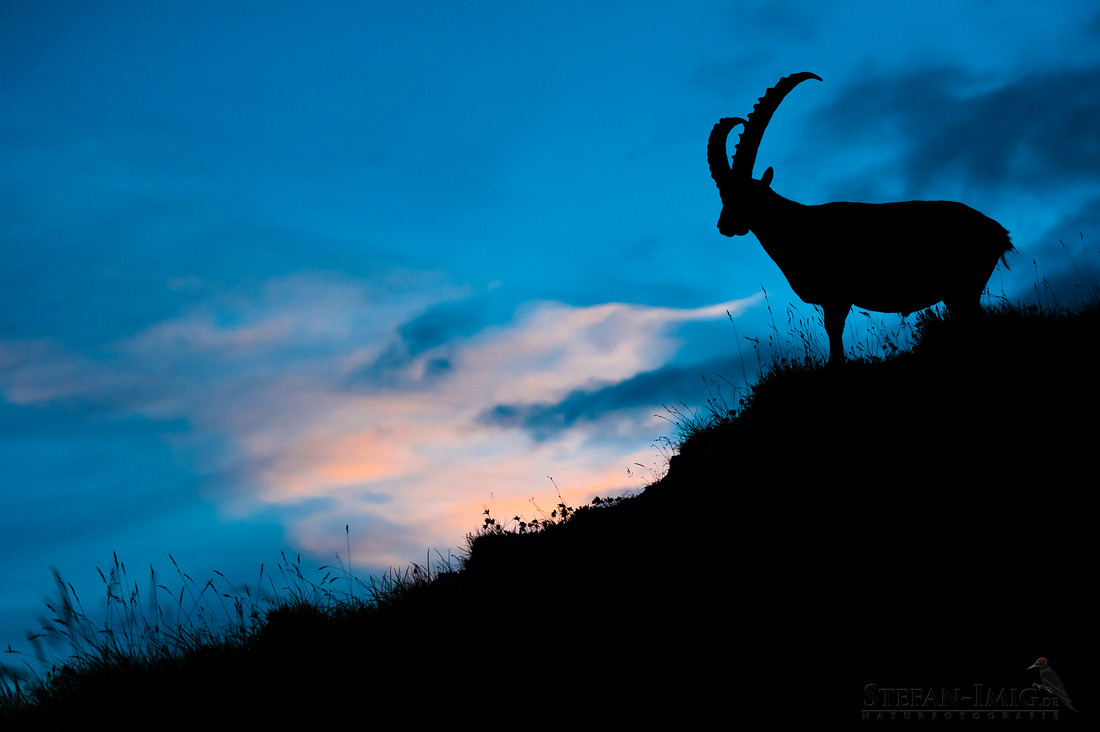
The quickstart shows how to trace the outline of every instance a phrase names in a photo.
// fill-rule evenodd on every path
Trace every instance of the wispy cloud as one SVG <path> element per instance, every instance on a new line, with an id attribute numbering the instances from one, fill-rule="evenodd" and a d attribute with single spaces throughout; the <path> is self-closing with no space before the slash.
<path id="1" fill-rule="evenodd" d="M 380 562 L 406 562 L 432 543 L 451 542 L 476 523 L 480 505 L 492 499 L 503 513 L 531 510 L 530 497 L 551 490 L 547 475 L 573 500 L 630 487 L 624 467 L 654 456 L 636 448 L 662 431 L 638 410 L 653 407 L 661 389 L 645 397 L 680 346 L 676 330 L 689 323 L 738 315 L 758 297 L 690 310 L 612 303 L 579 308 L 555 302 L 527 303 L 507 323 L 486 326 L 465 300 L 433 301 L 430 295 L 404 292 L 399 299 L 381 296 L 354 282 L 298 276 L 268 283 L 251 297 L 229 297 L 82 354 L 47 341 L 0 343 L 0 388 L 11 403 L 44 405 L 63 402 L 110 417 L 143 417 L 153 423 L 173 421 L 172 439 L 200 446 L 187 453 L 200 463 L 191 467 L 211 475 L 212 497 L 236 516 L 275 508 L 303 548 L 325 552 L 341 539 L 338 527 L 359 521 L 364 528 L 355 550 Z M 552 432 L 506 430 L 484 416 L 506 404 L 556 405 L 568 415 Z"/>
<path id="2" fill-rule="evenodd" d="M 479 422 L 505 429 L 522 429 L 537 441 L 553 439 L 576 425 L 606 420 L 612 415 L 623 413 L 633 415 L 639 408 L 651 408 L 655 403 L 676 404 L 699 388 L 701 377 L 718 374 L 729 367 L 731 359 L 721 358 L 706 363 L 687 366 L 669 365 L 656 370 L 640 373 L 625 380 L 576 389 L 558 401 L 500 403 L 479 414 Z"/>
<path id="3" fill-rule="evenodd" d="M 902 176 L 903 196 L 925 197 L 963 186 L 1004 194 L 1041 189 L 1063 190 L 1086 183 L 1092 186 L 1100 159 L 1100 135 L 1094 122 L 1100 110 L 1100 95 L 1094 93 L 1100 83 L 1100 66 L 1031 71 L 1003 78 L 999 75 L 974 73 L 958 67 L 925 68 L 862 79 L 843 88 L 819 118 L 834 141 L 829 147 L 843 152 L 879 142 L 899 156 L 888 163 Z"/>

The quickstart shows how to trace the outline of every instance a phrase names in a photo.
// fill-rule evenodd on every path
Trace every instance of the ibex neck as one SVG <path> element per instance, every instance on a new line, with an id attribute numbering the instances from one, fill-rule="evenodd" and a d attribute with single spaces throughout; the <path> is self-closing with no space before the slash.
<path id="1" fill-rule="evenodd" d="M 803 237 L 808 234 L 805 213 L 809 207 L 787 199 L 768 189 L 754 204 L 749 228 L 755 234 L 770 256 L 778 262 L 777 254 L 793 245 L 797 246 L 803 243 Z M 776 253 L 773 248 L 780 250 Z"/>

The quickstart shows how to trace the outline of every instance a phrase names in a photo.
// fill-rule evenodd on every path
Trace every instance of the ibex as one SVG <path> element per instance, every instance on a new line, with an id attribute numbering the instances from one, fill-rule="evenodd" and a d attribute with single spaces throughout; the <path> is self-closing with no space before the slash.
<path id="1" fill-rule="evenodd" d="M 795 86 L 808 79 L 822 80 L 814 73 L 804 72 L 784 77 L 760 99 L 747 118 L 723 118 L 714 126 L 708 141 L 708 166 L 720 192 L 723 207 L 717 226 L 724 236 L 744 236 L 751 230 L 802 300 L 822 307 L 830 346 L 829 363 L 844 361 L 843 326 L 852 305 L 866 310 L 907 314 L 943 301 L 953 315 L 968 315 L 980 309 L 980 297 L 999 260 L 1007 265 L 1005 255 L 1013 249 L 1008 233 L 999 223 L 960 203 L 945 201 L 913 201 L 877 204 L 834 202 L 821 205 L 803 205 L 784 198 L 770 189 L 774 170 L 769 166 L 759 181 L 751 175 L 764 130 L 782 100 Z M 744 126 L 731 163 L 727 163 L 726 142 L 729 133 L 737 124 Z"/>

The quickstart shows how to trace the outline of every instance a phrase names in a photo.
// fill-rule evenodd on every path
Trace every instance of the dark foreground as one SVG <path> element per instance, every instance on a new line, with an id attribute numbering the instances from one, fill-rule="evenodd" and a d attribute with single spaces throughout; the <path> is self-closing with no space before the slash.
<path id="1" fill-rule="evenodd" d="M 494 535 L 477 541 L 464 571 L 442 576 L 384 611 L 328 616 L 302 608 L 279 612 L 248 647 L 214 650 L 153 671 L 105 673 L 81 682 L 38 715 L 10 723 L 60 728 L 104 718 L 114 726 L 193 729 L 229 724 L 305 728 L 458 726 L 464 723 L 545 727 L 703 729 L 730 727 L 876 729 L 884 725 L 980 727 L 1051 730 L 1096 725 L 1095 509 L 1098 390 L 1093 362 L 1095 316 L 1061 333 L 1060 326 L 1005 325 L 1012 337 L 942 334 L 899 362 L 790 373 L 761 386 L 751 407 L 737 421 L 688 439 L 665 479 L 616 507 L 580 510 L 570 521 L 533 535 Z M 1027 667 L 1045 656 L 1067 687 L 1077 713 L 1030 687 L 1040 675 Z"/>

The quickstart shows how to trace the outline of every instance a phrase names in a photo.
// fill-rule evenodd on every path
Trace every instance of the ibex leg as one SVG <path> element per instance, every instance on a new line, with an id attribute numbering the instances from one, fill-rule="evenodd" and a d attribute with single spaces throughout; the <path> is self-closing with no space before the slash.
<path id="1" fill-rule="evenodd" d="M 842 305 L 823 305 L 825 327 L 829 340 L 830 347 L 829 364 L 835 364 L 843 363 L 845 359 L 843 340 L 843 330 L 846 317 L 851 307 L 850 303 Z"/>

